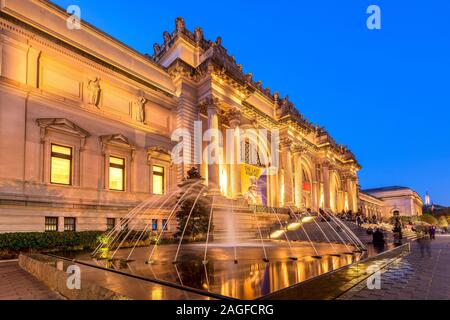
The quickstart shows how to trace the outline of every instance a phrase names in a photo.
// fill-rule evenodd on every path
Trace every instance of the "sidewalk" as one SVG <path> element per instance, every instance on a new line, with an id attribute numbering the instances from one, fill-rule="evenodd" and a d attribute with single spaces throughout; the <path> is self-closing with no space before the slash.
<path id="1" fill-rule="evenodd" d="M 352 300 L 407 300 L 450 299 L 450 236 L 446 235 L 442 236 L 438 236 L 431 243 L 431 258 L 425 253 L 423 258 L 417 241 L 411 243 L 411 253 L 395 263 L 381 274 L 381 289 L 377 290 L 369 290 L 364 282 L 360 284 L 345 294 L 341 299 Z"/>
<path id="2" fill-rule="evenodd" d="M 17 261 L 13 261 L 11 262 L 0 262 L 0 300 L 60 300 L 64 298 L 48 288 L 38 280 L 20 268 Z"/>

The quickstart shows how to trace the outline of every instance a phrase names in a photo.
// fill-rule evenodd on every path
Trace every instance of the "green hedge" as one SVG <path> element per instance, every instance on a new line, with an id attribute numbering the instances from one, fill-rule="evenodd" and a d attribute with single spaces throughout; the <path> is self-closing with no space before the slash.
<path id="1" fill-rule="evenodd" d="M 87 249 L 95 247 L 99 236 L 104 233 L 100 231 L 89 231 L 85 232 L 57 232 L 35 233 L 10 233 L 0 234 L 0 250 L 16 250 L 14 251 L 32 249 L 38 250 L 53 249 L 66 250 L 72 248 L 83 248 Z"/>

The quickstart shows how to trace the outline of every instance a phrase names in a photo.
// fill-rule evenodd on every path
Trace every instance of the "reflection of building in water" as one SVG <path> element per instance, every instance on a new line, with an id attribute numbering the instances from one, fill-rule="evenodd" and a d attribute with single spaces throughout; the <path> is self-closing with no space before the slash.
<path id="1" fill-rule="evenodd" d="M 326 130 L 312 123 L 298 111 L 288 97 L 264 87 L 240 66 L 223 46 L 220 36 L 216 41 L 206 40 L 200 27 L 192 32 L 186 29 L 183 19 L 177 18 L 174 32 L 164 32 L 162 44 L 155 44 L 152 56 L 141 54 L 89 24 L 82 22 L 81 29 L 74 31 L 66 28 L 66 11 L 46 1 L 31 0 L 27 1 L 6 1 L 2 7 L 0 43 L 0 129 L 0 181 L 0 231 L 51 231 L 105 229 L 114 227 L 126 213 L 151 195 L 161 196 L 174 190 L 189 169 L 196 163 L 207 184 L 229 199 L 241 199 L 245 196 L 249 202 L 271 207 L 324 208 L 337 212 L 358 209 L 358 171 L 360 167 L 353 153 L 345 146 L 337 144 Z M 200 133 L 205 134 L 209 128 L 219 130 L 226 141 L 219 142 L 216 152 L 220 163 L 198 164 L 202 151 L 192 143 L 181 150 L 183 163 L 174 163 L 171 151 L 176 143 L 170 139 L 175 129 L 186 129 L 185 136 L 195 137 L 194 121 L 201 121 Z M 162 229 L 164 215 L 156 211 L 152 217 L 152 229 Z M 227 138 L 227 129 L 236 129 L 236 135 Z M 255 130 L 266 129 L 267 135 Z M 204 141 L 202 147 L 207 147 L 210 141 Z M 169 222 L 169 231 L 175 227 Z M 233 148 L 227 151 L 230 142 Z"/>

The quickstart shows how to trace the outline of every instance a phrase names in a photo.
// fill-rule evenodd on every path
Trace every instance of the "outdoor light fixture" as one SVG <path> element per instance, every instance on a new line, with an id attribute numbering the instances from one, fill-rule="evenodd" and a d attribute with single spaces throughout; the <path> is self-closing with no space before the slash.
<path id="1" fill-rule="evenodd" d="M 298 230 L 301 226 L 301 223 L 299 222 L 293 222 L 295 223 L 291 223 L 287 226 L 287 230 L 292 231 Z"/>
<path id="2" fill-rule="evenodd" d="M 271 240 L 273 238 L 278 238 L 286 232 L 283 230 L 277 230 L 273 232 L 272 232 L 270 236 Z"/>

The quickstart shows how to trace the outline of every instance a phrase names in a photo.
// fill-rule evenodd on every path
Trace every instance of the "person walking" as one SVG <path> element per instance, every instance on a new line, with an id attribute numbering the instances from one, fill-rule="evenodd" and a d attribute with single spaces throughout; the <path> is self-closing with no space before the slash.
<path id="1" fill-rule="evenodd" d="M 436 228 L 435 224 L 434 226 L 433 224 L 430 228 L 429 232 L 430 238 L 430 240 L 435 240 Z"/>

